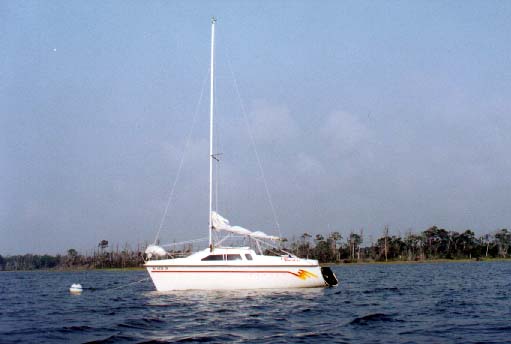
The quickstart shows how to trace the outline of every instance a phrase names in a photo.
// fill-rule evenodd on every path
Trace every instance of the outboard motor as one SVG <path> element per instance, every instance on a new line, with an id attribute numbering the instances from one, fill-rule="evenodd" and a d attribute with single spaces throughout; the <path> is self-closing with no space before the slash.
<path id="1" fill-rule="evenodd" d="M 338 284 L 338 280 L 335 274 L 331 269 L 330 267 L 321 267 L 321 271 L 323 278 L 327 285 L 331 287 L 339 285 Z"/>

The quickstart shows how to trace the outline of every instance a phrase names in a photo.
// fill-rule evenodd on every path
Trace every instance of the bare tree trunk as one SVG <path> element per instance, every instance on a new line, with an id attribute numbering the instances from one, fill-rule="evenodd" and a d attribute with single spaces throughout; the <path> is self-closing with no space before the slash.
<path id="1" fill-rule="evenodd" d="M 360 232 L 360 243 L 358 244 L 357 261 L 361 260 L 360 259 L 360 248 L 361 244 L 363 241 L 363 230 L 361 227 Z"/>
<path id="2" fill-rule="evenodd" d="M 384 248 L 385 260 L 386 262 L 388 261 L 387 254 L 388 256 L 387 240 L 389 229 L 387 225 L 384 228 Z"/>

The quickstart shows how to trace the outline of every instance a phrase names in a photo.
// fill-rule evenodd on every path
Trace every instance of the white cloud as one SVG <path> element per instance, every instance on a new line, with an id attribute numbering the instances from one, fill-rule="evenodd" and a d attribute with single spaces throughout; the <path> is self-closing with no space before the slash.
<path id="1" fill-rule="evenodd" d="M 257 143 L 269 143 L 282 140 L 290 139 L 298 136 L 300 131 L 287 106 L 270 104 L 263 102 L 257 102 L 248 116 L 251 122 L 252 132 Z"/>
<path id="2" fill-rule="evenodd" d="M 325 170 L 323 165 L 320 161 L 309 155 L 304 153 L 300 153 L 297 158 L 296 165 L 296 170 L 300 172 L 303 176 L 310 177 L 319 177 L 325 174 Z"/>
<path id="3" fill-rule="evenodd" d="M 173 143 L 168 141 L 161 142 L 161 149 L 164 155 L 163 158 L 173 167 L 177 168 L 182 158 L 184 159 L 183 163 L 188 166 L 195 166 L 194 164 L 208 164 L 208 157 L 209 141 L 202 139 L 193 140 L 193 139 L 188 142 Z"/>
<path id="4" fill-rule="evenodd" d="M 320 129 L 320 133 L 340 150 L 345 151 L 352 151 L 358 149 L 360 144 L 368 141 L 372 135 L 371 132 L 360 119 L 356 116 L 347 112 L 342 111 L 338 111 L 331 114 L 327 117 L 325 122 Z"/>

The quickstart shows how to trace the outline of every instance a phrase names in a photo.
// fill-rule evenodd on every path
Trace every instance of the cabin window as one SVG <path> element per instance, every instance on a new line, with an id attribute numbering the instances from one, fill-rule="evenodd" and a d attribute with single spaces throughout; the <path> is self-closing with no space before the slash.
<path id="1" fill-rule="evenodd" d="M 201 261 L 220 261 L 224 260 L 223 257 L 223 255 L 209 255 L 209 256 L 202 258 Z"/>
<path id="2" fill-rule="evenodd" d="M 249 260 L 253 260 L 252 255 L 250 254 L 245 254 L 246 259 Z"/>
<path id="3" fill-rule="evenodd" d="M 242 258 L 240 254 L 227 254 L 227 260 L 231 261 L 238 260 L 242 260 Z"/>

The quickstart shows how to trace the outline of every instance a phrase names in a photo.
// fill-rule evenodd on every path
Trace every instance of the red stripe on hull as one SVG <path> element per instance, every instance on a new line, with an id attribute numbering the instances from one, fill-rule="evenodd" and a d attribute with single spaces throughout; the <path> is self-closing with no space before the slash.
<path id="1" fill-rule="evenodd" d="M 256 267 L 261 268 L 269 267 L 290 268 L 314 268 L 319 266 L 317 265 L 228 265 L 222 264 L 224 265 L 206 265 L 208 267 L 237 267 L 235 268 L 243 267 L 252 268 Z M 205 265 L 144 265 L 144 267 L 148 268 L 163 267 L 171 268 L 182 267 L 188 268 L 189 267 L 205 267 Z"/>
<path id="2" fill-rule="evenodd" d="M 287 273 L 294 274 L 293 272 L 287 271 L 201 271 L 199 270 L 195 271 L 191 271 L 171 270 L 152 270 L 149 272 L 167 273 L 165 272 L 176 273 Z"/>

